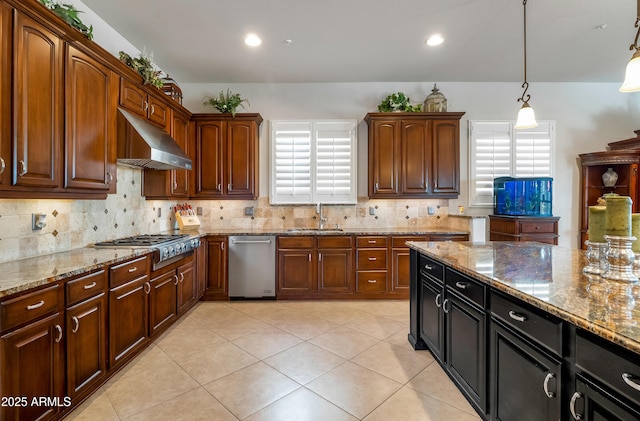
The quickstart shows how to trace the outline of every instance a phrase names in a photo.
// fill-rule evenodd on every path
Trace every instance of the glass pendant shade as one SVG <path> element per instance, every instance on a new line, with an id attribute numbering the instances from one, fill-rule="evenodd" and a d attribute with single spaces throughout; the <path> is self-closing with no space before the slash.
<path id="1" fill-rule="evenodd" d="M 640 91 L 640 50 L 636 50 L 626 67 L 625 77 L 624 81 L 622 85 L 619 89 L 620 92 L 633 92 Z"/>
<path id="2" fill-rule="evenodd" d="M 535 118 L 535 114 L 533 109 L 529 106 L 528 102 L 524 102 L 524 103 L 520 110 L 519 109 L 516 125 L 513 127 L 516 129 L 524 129 L 533 128 L 539 126 Z"/>

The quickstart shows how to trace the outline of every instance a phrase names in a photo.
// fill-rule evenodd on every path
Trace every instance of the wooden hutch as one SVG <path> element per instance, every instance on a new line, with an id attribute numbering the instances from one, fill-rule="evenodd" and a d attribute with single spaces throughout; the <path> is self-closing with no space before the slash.
<path id="1" fill-rule="evenodd" d="M 597 199 L 608 192 L 631 197 L 633 202 L 632 209 L 634 213 L 640 212 L 640 186 L 638 182 L 638 167 L 640 163 L 640 130 L 635 130 L 636 137 L 614 142 L 608 144 L 608 150 L 599 152 L 580 154 L 579 161 L 581 168 L 580 209 L 580 247 L 585 248 L 584 243 L 587 239 L 588 223 L 588 206 L 597 205 Z M 610 187 L 604 186 L 602 176 L 610 167 L 619 175 L 615 185 Z"/>

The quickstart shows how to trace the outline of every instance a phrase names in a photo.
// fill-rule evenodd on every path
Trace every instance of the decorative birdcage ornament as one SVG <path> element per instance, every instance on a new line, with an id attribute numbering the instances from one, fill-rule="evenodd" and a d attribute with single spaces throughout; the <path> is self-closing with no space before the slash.
<path id="1" fill-rule="evenodd" d="M 433 88 L 432 93 L 427 96 L 424 102 L 423 107 L 424 112 L 447 112 L 447 100 L 445 96 L 441 93 L 435 83 Z"/>

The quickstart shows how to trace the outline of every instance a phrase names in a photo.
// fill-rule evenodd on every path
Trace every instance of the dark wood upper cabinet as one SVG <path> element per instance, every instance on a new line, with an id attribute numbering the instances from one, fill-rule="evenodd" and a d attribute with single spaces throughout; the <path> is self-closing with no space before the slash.
<path id="1" fill-rule="evenodd" d="M 158 99 L 144 91 L 141 86 L 123 77 L 120 84 L 120 105 L 141 117 L 169 131 L 170 121 L 170 111 L 169 107 Z"/>
<path id="2" fill-rule="evenodd" d="M 88 55 L 70 45 L 67 50 L 66 75 L 66 118 L 65 163 L 66 170 L 65 187 L 104 190 L 115 194 L 116 180 L 116 158 L 115 154 L 116 136 L 116 117 L 118 76 L 109 69 Z"/>
<path id="3" fill-rule="evenodd" d="M 368 113 L 365 118 L 369 131 L 369 198 L 416 198 L 420 197 L 457 198 L 459 194 L 460 153 L 459 148 L 459 120 L 465 113 Z"/>
<path id="4" fill-rule="evenodd" d="M 63 43 L 57 35 L 36 21 L 14 9 L 13 14 L 13 93 L 12 97 L 13 113 L 13 157 L 11 165 L 12 184 L 27 187 L 36 187 L 57 188 L 60 183 L 60 171 L 62 132 L 63 98 L 62 94 L 63 58 Z"/>
<path id="5" fill-rule="evenodd" d="M 241 199 L 256 199 L 258 194 L 259 128 L 262 118 L 259 114 L 236 114 L 235 119 L 231 115 L 217 114 L 196 114 L 191 117 L 195 122 L 195 189 L 194 196 L 198 198 Z"/>
<path id="6" fill-rule="evenodd" d="M 12 84 L 11 75 L 11 55 L 3 52 L 0 56 L 0 189 L 11 185 L 11 88 Z M 4 3 L 0 3 L 0 51 L 5 52 L 11 51 L 11 42 L 12 38 L 10 33 L 11 23 L 11 8 Z"/>

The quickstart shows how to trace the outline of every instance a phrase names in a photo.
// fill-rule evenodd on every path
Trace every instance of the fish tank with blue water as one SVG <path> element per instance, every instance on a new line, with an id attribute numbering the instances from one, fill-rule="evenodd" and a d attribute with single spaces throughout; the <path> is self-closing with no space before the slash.
<path id="1" fill-rule="evenodd" d="M 550 177 L 499 177 L 494 179 L 493 185 L 494 191 L 494 215 L 500 215 L 523 216 L 552 216 L 552 189 L 553 179 Z"/>

